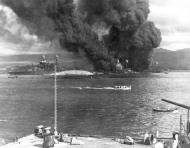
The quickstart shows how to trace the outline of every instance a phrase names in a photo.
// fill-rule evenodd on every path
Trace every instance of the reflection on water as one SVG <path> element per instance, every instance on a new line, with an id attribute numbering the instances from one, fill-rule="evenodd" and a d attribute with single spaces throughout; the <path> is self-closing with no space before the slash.
<path id="1" fill-rule="evenodd" d="M 74 133 L 109 136 L 128 135 L 134 136 L 141 135 L 147 130 L 160 131 L 161 136 L 169 136 L 170 132 L 179 129 L 179 115 L 185 113 L 185 111 L 181 109 L 176 113 L 156 113 L 152 112 L 152 107 L 162 106 L 172 107 L 172 105 L 159 101 L 162 99 L 168 99 L 187 104 L 190 97 L 190 73 L 170 73 L 167 75 L 161 74 L 157 74 L 144 77 L 134 78 L 110 79 L 112 78 L 86 79 L 62 79 L 58 81 L 58 129 L 65 132 Z M 33 78 L 25 77 L 27 78 L 9 79 L 6 77 L 0 77 L 0 137 L 7 139 L 12 139 L 16 136 L 20 137 L 29 134 L 33 131 L 33 127 L 40 124 L 49 125 L 53 125 L 53 79 L 47 79 L 39 77 Z M 71 87 L 84 87 L 88 86 L 93 87 L 105 87 L 114 86 L 117 85 L 132 85 L 132 91 L 117 91 L 111 90 L 71 89 Z"/>

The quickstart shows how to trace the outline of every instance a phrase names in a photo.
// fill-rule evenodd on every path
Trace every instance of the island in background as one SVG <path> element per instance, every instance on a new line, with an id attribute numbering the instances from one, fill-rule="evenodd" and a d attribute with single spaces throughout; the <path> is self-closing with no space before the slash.
<path id="1" fill-rule="evenodd" d="M 178 71 L 189 71 L 190 69 L 190 49 L 183 49 L 175 51 L 168 50 L 160 48 L 159 49 L 155 49 L 152 55 L 152 58 L 154 62 L 153 68 L 156 69 L 161 70 Z"/>

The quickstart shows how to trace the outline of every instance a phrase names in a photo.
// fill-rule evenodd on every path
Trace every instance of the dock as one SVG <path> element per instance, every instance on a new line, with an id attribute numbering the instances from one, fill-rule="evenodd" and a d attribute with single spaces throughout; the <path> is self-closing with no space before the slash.
<path id="1" fill-rule="evenodd" d="M 84 137 L 77 137 L 77 140 L 80 141 L 80 144 L 73 144 L 62 142 L 60 142 L 54 145 L 54 148 L 154 148 L 154 145 L 146 145 L 136 144 L 136 143 L 133 145 L 122 144 L 113 140 L 110 138 L 102 138 Z M 20 139 L 16 142 L 10 143 L 0 147 L 3 148 L 43 148 L 43 139 L 37 137 L 32 134 L 32 135 L 27 136 Z"/>

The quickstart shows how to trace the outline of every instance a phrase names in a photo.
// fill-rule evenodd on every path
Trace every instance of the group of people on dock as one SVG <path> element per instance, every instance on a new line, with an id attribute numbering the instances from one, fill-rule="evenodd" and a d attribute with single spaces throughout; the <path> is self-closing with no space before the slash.
<path id="1" fill-rule="evenodd" d="M 40 138 L 43 138 L 43 148 L 47 148 L 54 147 L 54 144 L 58 144 L 60 142 L 64 142 L 76 145 L 84 144 L 79 140 L 78 140 L 76 136 L 69 136 L 69 134 L 59 133 L 56 132 L 56 133 L 51 131 L 51 127 L 45 127 L 42 125 L 38 126 L 34 129 L 34 135 Z"/>
<path id="2" fill-rule="evenodd" d="M 158 131 L 156 132 L 156 136 L 155 138 L 152 132 L 150 133 L 146 132 L 144 138 L 144 144 L 146 145 L 150 145 L 154 144 L 154 147 L 157 148 L 178 148 L 179 142 L 179 133 L 175 132 L 173 134 L 173 139 L 164 140 L 164 142 L 162 138 L 159 138 L 159 133 Z"/>

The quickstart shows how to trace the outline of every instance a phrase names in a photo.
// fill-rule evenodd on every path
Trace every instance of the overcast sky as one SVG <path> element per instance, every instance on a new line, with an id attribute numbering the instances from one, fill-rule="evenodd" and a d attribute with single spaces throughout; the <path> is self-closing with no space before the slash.
<path id="1" fill-rule="evenodd" d="M 160 46 L 167 49 L 172 50 L 174 50 L 186 48 L 190 48 L 190 0 L 149 0 L 151 13 L 150 11 L 149 20 L 150 20 L 154 21 L 157 27 L 161 30 L 162 34 L 162 42 Z"/>

